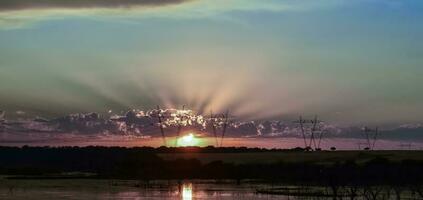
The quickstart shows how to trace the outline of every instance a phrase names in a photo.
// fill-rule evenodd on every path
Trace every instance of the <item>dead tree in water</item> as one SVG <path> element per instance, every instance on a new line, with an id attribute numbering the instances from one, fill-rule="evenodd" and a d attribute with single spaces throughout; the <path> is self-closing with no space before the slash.
<path id="1" fill-rule="evenodd" d="M 405 189 L 404 187 L 397 185 L 398 186 L 394 186 L 392 187 L 392 191 L 393 191 L 395 195 L 395 199 L 397 200 L 401 200 L 401 196 L 403 192 Z"/>
<path id="2" fill-rule="evenodd" d="M 350 200 L 353 200 L 357 198 L 358 197 L 358 193 L 359 189 L 358 185 L 357 185 L 353 184 L 355 185 L 350 185 L 347 190 L 348 194 L 348 195 L 350 198 Z"/>
<path id="3" fill-rule="evenodd" d="M 384 193 L 383 190 L 385 189 L 384 186 L 366 186 L 363 191 L 363 195 L 366 200 L 381 200 L 388 199 L 389 195 L 389 193 Z"/>
<path id="4" fill-rule="evenodd" d="M 423 185 L 418 185 L 411 187 L 412 194 L 413 192 L 415 196 L 418 196 L 418 199 L 423 199 Z"/>

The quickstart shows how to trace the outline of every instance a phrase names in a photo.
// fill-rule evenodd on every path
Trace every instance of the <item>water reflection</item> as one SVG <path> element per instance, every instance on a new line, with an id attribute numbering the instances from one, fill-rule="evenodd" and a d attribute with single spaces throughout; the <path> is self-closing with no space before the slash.
<path id="1" fill-rule="evenodd" d="M 192 183 L 184 183 L 182 187 L 183 187 L 182 190 L 182 200 L 192 200 Z"/>
<path id="2" fill-rule="evenodd" d="M 118 200 L 127 200 L 131 199 L 138 200 L 146 199 L 153 200 L 191 200 L 195 199 L 228 200 L 238 199 L 247 200 L 269 200 L 273 199 L 278 200 L 315 200 L 348 199 L 423 199 L 419 196 L 420 188 L 408 188 L 405 186 L 398 189 L 393 194 L 393 188 L 386 186 L 344 186 L 337 189 L 338 198 L 333 196 L 332 188 L 305 186 L 297 186 L 277 185 L 265 183 L 244 183 L 239 185 L 234 182 L 217 181 L 195 181 L 189 182 L 179 181 L 175 182 L 163 181 L 157 181 L 144 186 L 140 187 L 138 181 L 117 180 L 114 185 L 110 185 L 108 181 L 100 180 L 45 180 L 41 181 L 27 180 L 10 180 L 0 179 L 0 199 L 15 200 L 31 199 L 54 200 L 58 199 L 81 200 L 101 199 Z"/>

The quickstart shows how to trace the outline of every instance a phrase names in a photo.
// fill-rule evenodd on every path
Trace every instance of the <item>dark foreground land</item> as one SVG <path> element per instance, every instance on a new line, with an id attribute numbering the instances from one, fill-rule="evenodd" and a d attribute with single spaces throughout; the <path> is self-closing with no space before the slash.
<path id="1" fill-rule="evenodd" d="M 196 147 L 178 148 L 151 148 L 147 147 L 135 148 L 109 147 L 63 147 L 59 148 L 41 147 L 0 147 L 0 174 L 5 175 L 9 178 L 20 179 L 35 178 L 39 179 L 70 178 L 125 179 L 143 180 L 147 181 L 154 180 L 211 179 L 218 180 L 229 179 L 240 182 L 244 180 L 251 179 L 292 184 L 329 185 L 409 185 L 418 186 L 423 184 L 423 151 L 331 151 L 305 152 L 300 149 L 286 150 L 268 150 L 264 149 Z"/>
<path id="2" fill-rule="evenodd" d="M 148 147 L 134 148 L 110 147 L 62 147 L 58 148 L 42 147 L 0 147 L 0 197 L 8 199 L 25 199 L 34 195 L 44 199 L 55 199 L 62 194 L 83 199 L 80 195 L 86 195 L 85 199 L 102 198 L 120 199 L 120 195 L 147 195 L 159 195 L 156 199 L 173 198 L 173 194 L 183 195 L 186 187 L 202 198 L 211 198 L 218 194 L 223 196 L 244 194 L 243 199 L 259 199 L 265 195 L 276 195 L 282 198 L 287 196 L 337 199 L 423 199 L 423 151 L 326 151 L 306 152 L 299 148 L 288 150 L 269 150 L 265 149 L 197 147 L 175 148 L 152 148 Z M 202 183 L 212 179 L 212 183 Z M 185 186 L 186 181 L 193 185 Z M 232 185 L 225 185 L 229 181 Z"/>

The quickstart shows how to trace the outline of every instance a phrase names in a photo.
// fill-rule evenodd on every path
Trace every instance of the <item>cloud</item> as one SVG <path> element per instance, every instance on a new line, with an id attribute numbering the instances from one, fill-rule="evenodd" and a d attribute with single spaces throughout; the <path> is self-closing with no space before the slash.
<path id="1" fill-rule="evenodd" d="M 12 11 L 30 9 L 48 9 L 55 8 L 70 9 L 93 8 L 127 8 L 143 6 L 160 6 L 172 4 L 176 4 L 183 3 L 189 0 L 70 0 L 72 1 L 66 0 L 4 0 L 0 2 L 0 11 Z"/>
<path id="2" fill-rule="evenodd" d="M 167 137 L 175 137 L 178 129 L 178 125 L 177 120 L 182 121 L 181 125 L 185 131 L 194 131 L 202 137 L 214 137 L 212 122 L 211 119 L 201 115 L 197 115 L 189 109 L 181 113 L 180 110 L 170 109 L 146 111 L 136 110 L 131 110 L 123 115 L 102 116 L 96 113 L 81 113 L 73 114 L 49 120 L 41 118 L 29 119 L 21 119 L 13 121 L 5 119 L 0 122 L 0 130 L 2 142 L 13 141 L 13 143 L 24 143 L 30 141 L 37 141 L 42 140 L 46 142 L 63 141 L 75 142 L 81 140 L 92 138 L 114 140 L 113 138 L 118 138 L 122 139 L 123 137 L 135 139 L 146 138 L 157 138 L 161 137 L 158 115 L 162 116 L 162 123 Z M 235 119 L 231 119 L 227 127 L 226 137 L 231 138 L 297 138 L 301 139 L 302 135 L 299 126 L 291 121 L 272 120 L 258 121 L 239 121 Z M 385 140 L 398 141 L 423 141 L 422 128 L 420 124 L 408 124 L 390 128 L 382 128 L 378 137 Z M 350 127 L 342 127 L 328 123 L 321 123 L 320 127 L 324 134 L 324 138 L 337 138 L 364 139 L 361 127 L 354 126 Z M 223 118 L 215 118 L 215 126 L 219 138 L 223 129 Z M 306 131 L 312 128 L 305 126 Z"/>

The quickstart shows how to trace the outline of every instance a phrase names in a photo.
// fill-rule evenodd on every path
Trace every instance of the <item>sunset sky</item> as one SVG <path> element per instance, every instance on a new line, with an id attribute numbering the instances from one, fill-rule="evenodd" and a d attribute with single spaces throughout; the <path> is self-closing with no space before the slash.
<path id="1" fill-rule="evenodd" d="M 200 114 L 207 114 L 212 110 L 217 113 L 230 110 L 231 115 L 240 120 L 295 120 L 299 115 L 312 116 L 317 115 L 329 123 L 341 126 L 402 126 L 406 124 L 419 128 L 423 120 L 423 11 L 423 1 L 417 0 L 234 0 L 85 0 L 1 0 L 0 5 L 0 110 L 5 111 L 5 118 L 11 120 L 28 120 L 36 117 L 52 119 L 75 113 L 86 113 L 95 112 L 104 115 L 123 115 L 131 109 L 150 110 L 159 105 L 165 108 L 180 108 L 184 105 Z"/>

